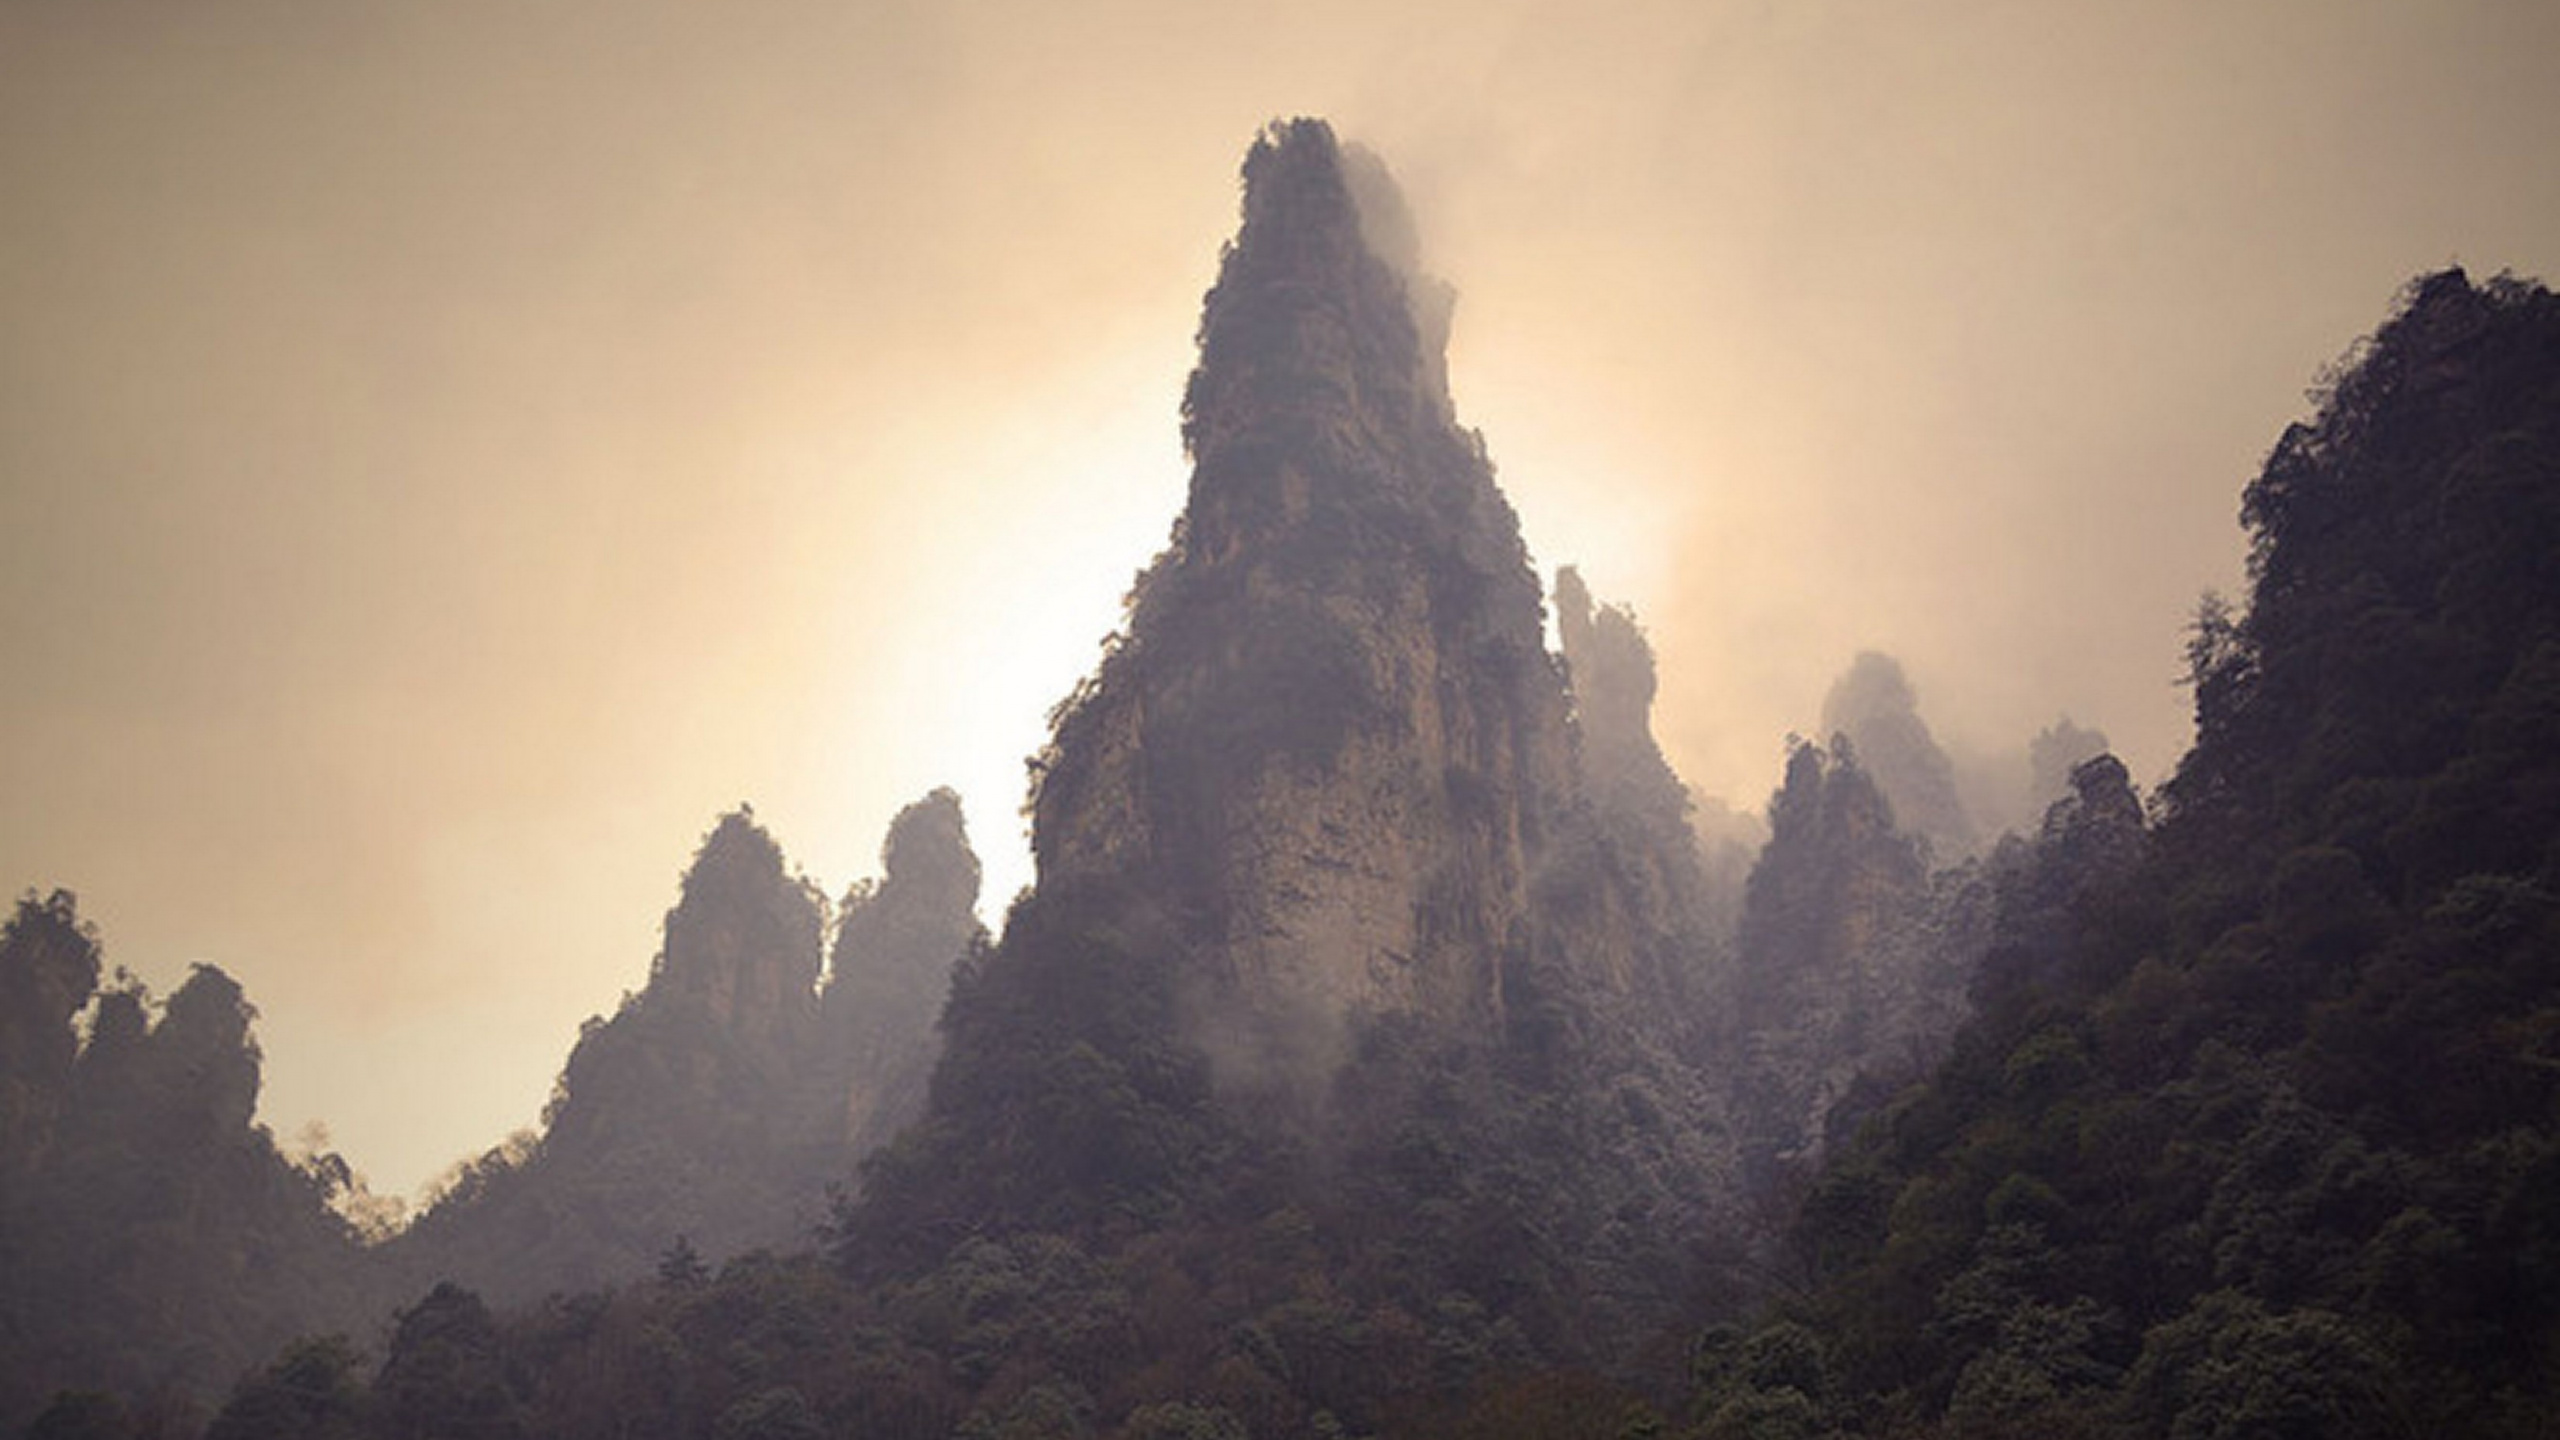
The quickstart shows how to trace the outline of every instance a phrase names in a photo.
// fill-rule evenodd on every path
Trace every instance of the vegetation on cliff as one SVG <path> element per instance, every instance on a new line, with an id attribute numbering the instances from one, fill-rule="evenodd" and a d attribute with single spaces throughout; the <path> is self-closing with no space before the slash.
<path id="1" fill-rule="evenodd" d="M 1775 1327 L 1736 1344 L 1793 1346 L 1807 1358 L 1790 1380 L 1719 1364 L 1696 1405 L 1709 1433 L 1740 1433 L 1771 1407 L 1791 1407 L 1803 1430 L 1990 1435 L 2362 1436 L 2544 1434 L 2560 1389 L 2560 1062 L 2560 570 L 2560 302 L 2537 286 L 2432 274 L 2327 386 L 2318 417 L 2287 432 L 2243 502 L 2254 545 L 2246 608 L 2207 603 L 2190 649 L 2200 737 L 2163 796 L 2158 830 L 2138 847 L 2112 781 L 2056 821 L 2047 859 L 2004 895 L 2000 937 L 1978 985 L 1979 1013 L 1936 1078 L 1897 1101 L 1815 1187 L 1795 1232 L 1821 1283 Z"/>

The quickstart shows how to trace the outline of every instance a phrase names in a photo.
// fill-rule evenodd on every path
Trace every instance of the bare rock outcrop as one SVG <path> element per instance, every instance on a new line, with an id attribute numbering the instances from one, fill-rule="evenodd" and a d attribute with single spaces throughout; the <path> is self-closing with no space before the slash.
<path id="1" fill-rule="evenodd" d="M 1653 650 L 1629 608 L 1596 602 L 1575 568 L 1560 569 L 1554 587 L 1560 647 L 1569 682 L 1583 784 L 1591 810 L 1617 860 L 1644 893 L 1644 909 L 1679 930 L 1691 951 L 1703 951 L 1730 920 L 1705 865 L 1699 837 L 1692 824 L 1694 801 L 1659 749 L 1651 724 L 1657 682 Z"/>
<path id="2" fill-rule="evenodd" d="M 1966 986 L 1987 938 L 1990 895 L 1973 866 L 1931 875 L 1926 844 L 1903 828 L 1854 743 L 1837 736 L 1829 747 L 1798 743 L 1769 813 L 1771 838 L 1749 878 L 1738 940 L 1733 1019 L 1736 1039 L 1733 1074 L 1745 1152 L 1758 1184 L 1805 1172 L 1842 1134 L 1862 1088 L 1907 1081 L 1923 1073 L 1965 1014 Z"/>
<path id="3" fill-rule="evenodd" d="M 1231 1067 L 1248 1076 L 1309 1052 L 1305 1037 L 1358 1013 L 1414 1012 L 1490 1035 L 1504 1023 L 1504 964 L 1529 946 L 1532 878 L 1577 798 L 1564 688 L 1543 643 L 1541 591 L 1477 437 L 1454 424 L 1442 362 L 1449 295 L 1411 270 L 1410 228 L 1378 166 L 1313 121 L 1275 127 L 1246 161 L 1244 223 L 1206 304 L 1200 362 L 1185 399 L 1185 433 L 1196 467 L 1174 542 L 1140 581 L 1127 628 L 1093 680 L 1065 706 L 1035 794 L 1035 845 L 1043 888 L 1134 882 L 1173 914 L 1199 956 L 1191 1001 Z M 1581 963 L 1624 967 L 1626 959 L 1585 948 Z"/>
<path id="4" fill-rule="evenodd" d="M 1688 936 L 1667 874 L 1694 863 L 1667 768 L 1619 797 L 1676 833 L 1615 826 L 1594 790 L 1562 661 L 1545 647 L 1543 592 L 1479 438 L 1456 424 L 1443 359 L 1451 293 L 1416 269 L 1412 228 L 1381 166 L 1312 120 L 1269 128 L 1246 159 L 1242 226 L 1208 298 L 1182 422 L 1194 465 L 1186 505 L 1093 676 L 1054 713 L 1052 743 L 1033 761 L 1034 888 L 1011 913 L 1002 942 L 956 979 L 925 1117 L 871 1167 L 862 1204 L 842 1228 L 848 1265 L 889 1273 L 933 1264 L 958 1237 L 1032 1229 L 1107 1248 L 1140 1233 L 1207 1233 L 1252 1215 L 1299 1227 L 1382 1313 L 1446 1316 L 1488 1306 L 1559 1354 L 1636 1335 L 1691 1281 L 1694 1239 L 1739 1191 L 1717 1093 L 1692 1063 Z M 1606 619 L 1613 659 L 1590 661 L 1605 748 L 1643 725 L 1643 680 L 1621 673 L 1620 619 Z"/>
<path id="5" fill-rule="evenodd" d="M 1929 841 L 1935 862 L 1949 865 L 1978 851 L 1981 832 L 1960 795 L 1952 763 L 1919 713 L 1917 694 L 1897 659 L 1878 651 L 1861 652 L 1825 696 L 1822 721 L 1824 735 L 1847 735 L 1905 831 Z"/>
<path id="6" fill-rule="evenodd" d="M 66 891 L 24 898 L 0 932 L 0 1276 L 0 1431 L 15 1432 L 55 1389 L 102 1390 L 203 1401 L 218 1393 L 237 1370 L 294 1334 L 318 1327 L 351 1327 L 364 1320 L 373 1267 L 330 1202 L 350 1174 L 334 1155 L 288 1160 L 254 1118 L 261 1076 L 251 1008 L 238 981 L 203 963 L 156 1008 L 140 982 L 122 974 L 101 991 L 101 941 Z"/>
<path id="7" fill-rule="evenodd" d="M 956 964 L 986 937 L 974 914 L 982 877 L 979 864 L 969 846 L 958 796 L 949 789 L 938 789 L 897 815 L 882 849 L 883 877 L 854 886 L 839 911 L 821 1009 L 820 1104 L 836 1140 L 857 1156 L 893 1135 L 919 1112 L 940 1044 L 938 1022 Z"/>
<path id="8" fill-rule="evenodd" d="M 568 1060 L 541 1127 L 467 1166 L 440 1201 L 391 1249 L 416 1286 L 450 1277 L 501 1301 L 644 1275 L 675 1245 L 715 1260 L 748 1248 L 800 1243 L 824 1216 L 830 1187 L 850 1181 L 860 1158 L 913 1112 L 937 1047 L 935 1023 L 953 966 L 973 941 L 978 873 L 954 795 L 941 790 L 900 815 L 884 848 L 887 878 L 853 892 L 836 932 L 833 975 L 822 997 L 819 985 L 826 908 L 815 887 L 791 869 L 780 847 L 745 808 L 720 818 L 687 869 L 648 983 L 611 1017 L 590 1020 Z"/>

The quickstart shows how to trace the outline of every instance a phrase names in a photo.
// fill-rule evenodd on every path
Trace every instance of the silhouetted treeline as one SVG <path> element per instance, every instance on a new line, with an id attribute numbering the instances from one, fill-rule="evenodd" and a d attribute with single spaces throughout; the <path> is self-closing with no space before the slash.
<path id="1" fill-rule="evenodd" d="M 1975 1019 L 1936 1079 L 1895 1102 L 1814 1188 L 1795 1233 L 1820 1287 L 1757 1332 L 1721 1337 L 1693 1413 L 1707 1435 L 1760 1433 L 1780 1415 L 1800 1433 L 2251 1436 L 2546 1435 L 2560 1395 L 2560 585 L 2560 303 L 2538 286 L 2433 274 L 2334 378 L 2317 419 L 2289 430 L 2244 498 L 2253 545 L 2246 607 L 2207 604 L 2190 647 L 2200 737 L 2164 793 L 2161 826 L 2140 846 L 2112 777 L 2048 826 L 2045 859 L 2007 888 Z"/>
<path id="2" fill-rule="evenodd" d="M 156 1010 L 138 982 L 120 977 L 102 989 L 100 940 L 65 892 L 21 901 L 0 942 L 0 1317 L 0 1428 L 45 1413 L 48 1426 L 117 1424 L 155 1435 L 187 1434 L 239 1375 L 299 1334 L 350 1337 L 298 1345 L 260 1372 L 263 1388 L 226 1434 L 282 1433 L 277 1405 L 337 1412 L 368 1383 L 358 1365 L 399 1302 L 455 1279 L 505 1304 L 644 1278 L 673 1249 L 716 1261 L 760 1245 L 806 1247 L 859 1157 L 916 1112 L 936 1052 L 938 1009 L 952 969 L 980 938 L 973 911 L 979 877 L 953 794 L 939 790 L 898 816 L 884 849 L 885 877 L 849 894 L 839 919 L 827 984 L 819 986 L 822 904 L 745 812 L 723 818 L 694 858 L 647 986 L 581 1035 L 541 1128 L 465 1166 L 418 1223 L 388 1238 L 359 1234 L 335 1205 L 358 1181 L 339 1156 L 284 1157 L 253 1118 L 260 1074 L 249 1003 L 226 973 L 203 965 Z"/>
<path id="3" fill-rule="evenodd" d="M 856 1161 L 915 1114 L 938 1049 L 937 1016 L 954 968 L 982 937 L 973 913 L 980 879 L 955 794 L 942 789 L 902 811 L 883 845 L 884 877 L 847 894 L 821 980 L 826 904 L 746 810 L 725 815 L 701 844 L 664 925 L 665 942 L 645 987 L 582 1032 L 537 1133 L 468 1167 L 419 1221 L 385 1248 L 385 1257 L 413 1288 L 454 1279 L 503 1304 L 645 1276 L 663 1252 L 680 1243 L 716 1261 L 751 1248 L 806 1246 L 826 1216 L 830 1188 L 852 1183 Z"/>
<path id="4" fill-rule="evenodd" d="M 160 1426 L 184 1426 L 194 1404 L 300 1331 L 359 1323 L 373 1288 L 373 1266 L 329 1201 L 350 1177 L 335 1156 L 288 1161 L 253 1118 L 260 1079 L 250 1007 L 229 975 L 202 964 L 158 1007 L 130 976 L 103 977 L 100 942 L 67 891 L 23 898 L 0 935 L 0 1277 L 0 1423 L 22 1423 L 58 1389 L 117 1394 L 117 1409 Z"/>

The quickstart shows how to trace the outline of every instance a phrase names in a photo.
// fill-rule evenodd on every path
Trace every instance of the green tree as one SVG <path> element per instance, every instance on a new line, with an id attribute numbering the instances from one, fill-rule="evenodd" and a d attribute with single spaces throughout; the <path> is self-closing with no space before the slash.
<path id="1" fill-rule="evenodd" d="M 503 1339 L 487 1307 L 476 1294 L 447 1282 L 398 1316 L 389 1351 L 373 1386 L 382 1432 L 392 1440 L 516 1440 L 524 1434 L 516 1385 L 509 1371 Z"/>
<path id="2" fill-rule="evenodd" d="M 328 1336 L 296 1341 L 268 1366 L 241 1381 L 205 1433 L 204 1440 L 351 1440 L 360 1434 L 365 1404 L 355 1350 L 343 1336 Z"/>

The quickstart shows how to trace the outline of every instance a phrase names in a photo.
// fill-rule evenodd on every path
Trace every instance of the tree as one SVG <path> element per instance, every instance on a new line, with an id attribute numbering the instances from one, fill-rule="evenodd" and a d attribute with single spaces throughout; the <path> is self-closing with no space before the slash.
<path id="1" fill-rule="evenodd" d="M 266 1368 L 242 1380 L 205 1433 L 204 1440 L 352 1440 L 362 1432 L 363 1396 L 356 1372 L 359 1357 L 344 1336 L 328 1336 L 298 1340 Z"/>
<path id="2" fill-rule="evenodd" d="M 499 1329 L 478 1295 L 447 1282 L 398 1315 L 388 1354 L 373 1386 L 383 1434 L 394 1440 L 517 1440 L 523 1433 L 519 1402 Z"/>

